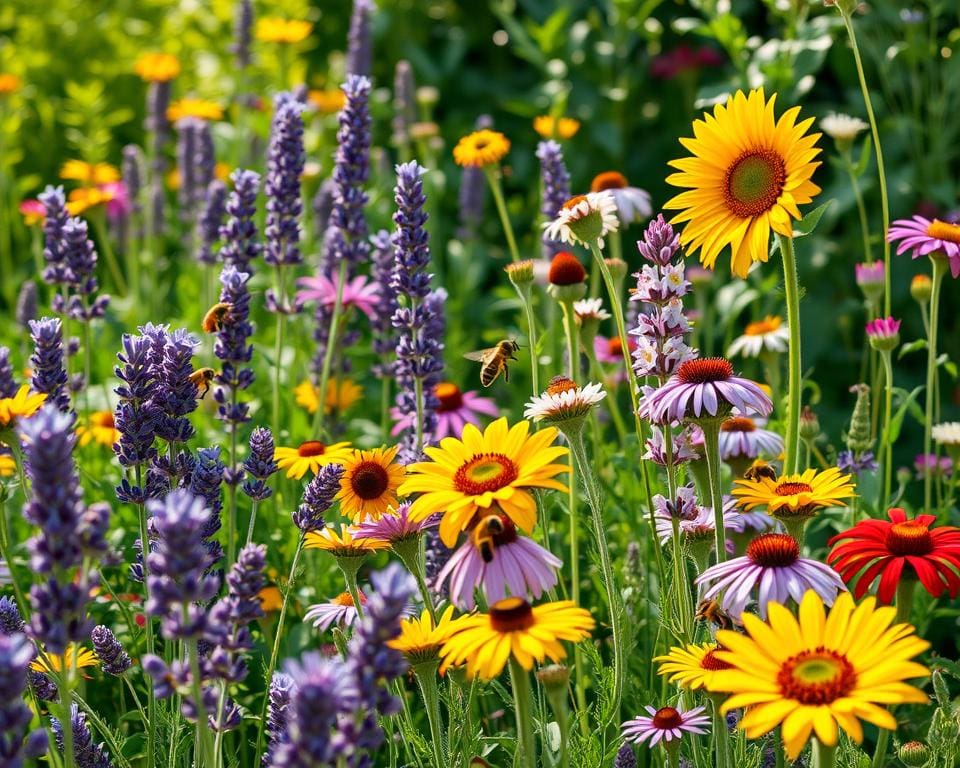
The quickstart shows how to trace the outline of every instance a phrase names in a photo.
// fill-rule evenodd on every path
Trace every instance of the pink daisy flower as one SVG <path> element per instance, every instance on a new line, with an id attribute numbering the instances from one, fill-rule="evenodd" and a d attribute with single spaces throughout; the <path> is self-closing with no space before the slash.
<path id="1" fill-rule="evenodd" d="M 305 615 L 304 620 L 312 622 L 314 626 L 323 633 L 335 625 L 342 629 L 350 627 L 355 623 L 359 615 L 350 592 L 344 592 L 326 602 L 310 606 Z M 359 594 L 361 605 L 366 604 L 366 599 L 362 592 Z"/>
<path id="2" fill-rule="evenodd" d="M 608 338 L 601 335 L 594 336 L 594 353 L 598 362 L 604 364 L 623 365 L 622 345 L 619 337 L 614 337 Z M 631 339 L 628 340 L 631 351 L 636 350 L 636 343 Z"/>
<path id="3" fill-rule="evenodd" d="M 431 441 L 436 442 L 446 437 L 460 437 L 466 424 L 480 425 L 480 415 L 495 418 L 499 416 L 499 409 L 493 399 L 479 396 L 476 391 L 463 392 L 452 382 L 441 382 L 435 386 L 434 393 L 439 403 L 436 411 L 437 419 L 437 428 L 435 434 L 431 435 Z M 391 434 L 395 436 L 414 425 L 415 414 L 404 414 L 396 407 L 391 409 L 391 417 L 396 420 Z"/>
<path id="4" fill-rule="evenodd" d="M 341 306 L 346 307 L 354 306 L 368 317 L 372 320 L 377 307 L 379 287 L 364 276 L 359 275 L 344 283 L 341 301 Z M 335 305 L 338 287 L 338 281 L 321 274 L 313 277 L 306 277 L 298 278 L 296 283 L 304 288 L 296 293 L 297 303 L 303 303 L 315 301 L 326 307 L 331 308 Z"/>
<path id="5" fill-rule="evenodd" d="M 722 460 L 727 461 L 735 458 L 754 459 L 762 455 L 775 459 L 784 451 L 784 441 L 780 435 L 764 428 L 765 420 L 752 418 L 735 414 L 721 424 L 719 437 L 720 453 Z"/>
<path id="6" fill-rule="evenodd" d="M 909 219 L 901 219 L 894 221 L 890 227 L 887 238 L 892 243 L 900 241 L 896 251 L 898 255 L 912 248 L 914 259 L 936 252 L 942 252 L 949 261 L 953 278 L 960 278 L 960 225 L 916 215 Z"/>
<path id="7" fill-rule="evenodd" d="M 657 710 L 650 706 L 644 706 L 650 716 L 639 716 L 622 724 L 621 729 L 625 739 L 637 744 L 645 743 L 652 748 L 662 741 L 667 742 L 682 738 L 684 733 L 697 734 L 706 734 L 710 719 L 705 713 L 705 707 L 701 706 L 686 711 L 672 707 L 663 707 Z"/>
<path id="8" fill-rule="evenodd" d="M 556 571 L 563 565 L 561 561 L 531 539 L 518 535 L 514 523 L 504 515 L 489 515 L 480 521 L 472 531 L 470 537 L 453 554 L 437 576 L 436 585 L 438 589 L 449 578 L 449 593 L 452 602 L 463 610 L 472 610 L 475 605 L 474 592 L 482 586 L 488 604 L 492 604 L 509 596 L 538 598 L 558 582 Z"/>
<path id="9" fill-rule="evenodd" d="M 417 537 L 428 529 L 439 525 L 441 515 L 433 515 L 416 523 L 409 519 L 410 502 L 399 503 L 397 510 L 391 510 L 376 520 L 367 520 L 361 523 L 353 534 L 354 539 L 370 539 L 378 541 L 384 541 L 394 544 Z"/>

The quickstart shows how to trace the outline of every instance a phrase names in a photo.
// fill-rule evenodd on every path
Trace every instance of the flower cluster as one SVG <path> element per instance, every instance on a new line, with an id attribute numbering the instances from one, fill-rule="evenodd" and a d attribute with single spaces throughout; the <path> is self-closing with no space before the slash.
<path id="1" fill-rule="evenodd" d="M 238 271 L 235 266 L 228 264 L 223 269 L 220 276 L 222 286 L 219 301 L 228 307 L 221 319 L 213 352 L 222 362 L 221 370 L 215 376 L 214 398 L 218 404 L 218 416 L 233 429 L 249 420 L 247 403 L 238 402 L 237 397 L 240 391 L 247 389 L 254 381 L 254 369 L 243 366 L 253 359 L 253 346 L 248 342 L 255 329 L 249 320 L 250 307 L 249 273 Z"/>
<path id="2" fill-rule="evenodd" d="M 301 264 L 299 218 L 302 211 L 302 199 L 300 189 L 300 178 L 305 164 L 305 153 L 303 141 L 303 106 L 291 93 L 280 93 L 276 98 L 268 155 L 265 185 L 267 215 L 264 233 L 266 242 L 264 258 L 267 264 L 275 266 L 288 266 Z"/>

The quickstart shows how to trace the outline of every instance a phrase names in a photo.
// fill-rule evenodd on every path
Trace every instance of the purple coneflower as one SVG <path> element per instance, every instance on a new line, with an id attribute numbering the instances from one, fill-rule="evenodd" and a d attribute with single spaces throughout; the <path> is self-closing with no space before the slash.
<path id="1" fill-rule="evenodd" d="M 650 716 L 639 716 L 622 724 L 621 728 L 624 738 L 636 744 L 646 743 L 652 748 L 662 741 L 667 742 L 681 739 L 684 734 L 705 734 L 710 721 L 709 716 L 705 715 L 705 707 L 700 706 L 686 711 L 669 706 L 658 709 L 648 705 L 644 707 Z"/>
<path id="2" fill-rule="evenodd" d="M 437 425 L 431 436 L 436 443 L 445 437 L 459 437 L 467 424 L 481 425 L 481 416 L 496 418 L 500 412 L 493 398 L 482 397 L 475 391 L 461 391 L 459 387 L 451 382 L 441 382 L 434 386 L 434 394 L 438 402 L 435 413 L 437 421 Z M 400 408 L 392 408 L 390 414 L 396 421 L 391 434 L 396 435 L 414 427 L 415 414 L 401 412 Z"/>
<path id="3" fill-rule="evenodd" d="M 892 243 L 900 241 L 896 251 L 898 255 L 912 249 L 914 259 L 924 255 L 942 253 L 948 260 L 953 278 L 960 277 L 960 225 L 916 215 L 909 219 L 902 219 L 892 222 L 886 238 Z"/>
<path id="4" fill-rule="evenodd" d="M 380 286 L 374 282 L 370 282 L 366 276 L 359 275 L 345 281 L 341 294 L 341 307 L 345 309 L 355 307 L 373 321 L 378 308 Z M 297 304 L 315 301 L 329 312 L 334 309 L 339 286 L 338 279 L 321 274 L 316 276 L 298 278 L 296 283 L 303 288 L 296 293 Z"/>
<path id="5" fill-rule="evenodd" d="M 680 431 L 672 436 L 671 453 L 668 457 L 663 430 L 657 426 L 651 426 L 651 437 L 646 440 L 646 451 L 642 458 L 653 461 L 661 466 L 667 466 L 669 460 L 674 467 L 685 462 L 702 458 L 701 453 L 696 449 L 694 440 L 695 433 L 700 431 L 694 425 L 687 425 Z M 702 431 L 700 434 L 702 443 Z"/>
<path id="6" fill-rule="evenodd" d="M 716 518 L 711 507 L 704 507 L 696 504 L 695 491 L 692 486 L 681 486 L 677 491 L 677 498 L 672 502 L 662 495 L 655 495 L 653 499 L 656 532 L 661 544 L 666 544 L 673 539 L 673 522 L 676 521 L 682 539 L 691 545 L 698 542 L 712 543 L 716 536 Z M 742 519 L 743 515 L 736 507 L 735 500 L 731 497 L 724 497 L 722 513 L 723 512 L 724 529 L 742 533 L 746 526 Z"/>
<path id="7" fill-rule="evenodd" d="M 721 460 L 728 461 L 735 459 L 755 459 L 762 455 L 771 458 L 777 458 L 784 450 L 783 438 L 778 434 L 764 428 L 765 420 L 752 418 L 735 414 L 721 423 L 719 435 Z"/>
<path id="8" fill-rule="evenodd" d="M 806 591 L 814 589 L 826 605 L 832 605 L 838 594 L 847 589 L 836 571 L 821 562 L 800 557 L 800 547 L 796 539 L 788 534 L 768 533 L 757 537 L 748 544 L 745 555 L 710 567 L 697 578 L 695 584 L 705 588 L 703 599 L 719 598 L 722 609 L 733 617 L 738 618 L 750 603 L 755 587 L 757 591 L 757 611 L 761 618 L 766 618 L 768 602 L 783 604 L 792 598 L 798 605 Z"/>
<path id="9" fill-rule="evenodd" d="M 393 545 L 418 537 L 426 531 L 439 525 L 439 516 L 432 516 L 417 522 L 411 521 L 409 517 L 410 502 L 404 502 L 399 504 L 396 510 L 392 510 L 375 520 L 368 520 L 361 522 L 353 537 L 358 540 L 369 539 L 388 542 Z"/>
<path id="10" fill-rule="evenodd" d="M 926 473 L 928 473 L 935 477 L 938 476 L 948 477 L 952 475 L 953 471 L 953 459 L 948 456 L 937 457 L 936 454 L 918 454 L 915 458 L 914 463 L 914 467 L 917 473 L 917 478 L 922 480 Z"/>
<path id="11" fill-rule="evenodd" d="M 591 192 L 608 191 L 612 194 L 617 206 L 618 215 L 622 226 L 626 227 L 635 222 L 649 217 L 652 212 L 650 195 L 647 191 L 637 187 L 630 186 L 625 176 L 617 171 L 608 171 L 599 174 L 591 181 Z"/>
<path id="12" fill-rule="evenodd" d="M 324 632 L 335 625 L 343 629 L 351 627 L 359 619 L 359 614 L 355 606 L 353 598 L 349 592 L 344 592 L 325 602 L 310 606 L 304 616 L 304 620 L 312 623 L 314 627 Z M 366 604 L 366 597 L 362 592 L 358 592 L 361 606 Z"/>

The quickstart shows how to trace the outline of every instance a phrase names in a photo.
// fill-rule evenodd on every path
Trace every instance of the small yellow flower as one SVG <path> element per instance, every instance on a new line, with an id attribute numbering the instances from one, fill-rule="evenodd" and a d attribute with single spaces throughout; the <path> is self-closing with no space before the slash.
<path id="1" fill-rule="evenodd" d="M 0 430 L 11 426 L 20 418 L 29 418 L 37 412 L 46 400 L 46 395 L 41 393 L 31 393 L 29 385 L 23 385 L 12 398 L 0 398 Z"/>
<path id="2" fill-rule="evenodd" d="M 16 469 L 16 463 L 13 457 L 8 454 L 0 454 L 0 477 L 8 477 L 13 475 Z"/>
<path id="3" fill-rule="evenodd" d="M 341 89 L 310 90 L 308 93 L 308 101 L 322 114 L 333 114 L 339 112 L 344 106 L 346 99 L 345 93 Z"/>
<path id="4" fill-rule="evenodd" d="M 341 524 L 339 534 L 334 526 L 329 526 L 317 531 L 312 531 L 306 534 L 305 541 L 305 547 L 309 549 L 318 549 L 326 551 L 338 557 L 363 557 L 375 551 L 389 548 L 389 542 L 373 539 L 356 539 L 355 535 L 358 531 L 357 527 Z"/>
<path id="5" fill-rule="evenodd" d="M 482 167 L 498 163 L 510 150 L 510 141 L 502 133 L 486 129 L 482 129 L 460 139 L 453 151 L 455 161 L 458 165 L 466 167 Z"/>
<path id="6" fill-rule="evenodd" d="M 555 118 L 548 115 L 542 115 L 534 118 L 533 125 L 535 131 L 544 139 L 551 139 L 558 138 L 562 140 L 566 140 L 572 138 L 579 130 L 580 126 L 580 122 L 574 118 L 566 117 Z"/>
<path id="7" fill-rule="evenodd" d="M 344 471 L 340 481 L 340 489 L 335 498 L 339 500 L 342 514 L 357 523 L 368 519 L 379 520 L 389 509 L 398 506 L 397 489 L 405 477 L 405 467 L 395 462 L 399 446 L 369 450 L 354 450 L 351 457 L 343 461 Z"/>
<path id="8" fill-rule="evenodd" d="M 92 442 L 107 447 L 112 447 L 120 438 L 120 432 L 116 429 L 113 411 L 98 411 L 89 415 L 86 425 L 77 426 L 77 432 L 80 446 L 85 446 Z"/>
<path id="9" fill-rule="evenodd" d="M 301 42 L 309 36 L 313 27 L 312 22 L 274 17 L 265 17 L 258 19 L 256 27 L 256 38 L 261 41 L 285 44 L 293 44 Z"/>
<path id="10" fill-rule="evenodd" d="M 17 76 L 9 73 L 0 73 L 0 96 L 11 94 L 20 88 L 21 82 Z"/>
<path id="11" fill-rule="evenodd" d="M 90 163 L 80 160 L 72 159 L 64 162 L 60 171 L 60 178 L 67 180 L 75 180 L 86 186 L 98 186 L 117 182 L 121 179 L 119 170 L 114 166 L 108 163 Z"/>
<path id="12" fill-rule="evenodd" d="M 438 660 L 441 647 L 454 629 L 455 625 L 453 618 L 454 607 L 451 605 L 446 608 L 435 626 L 428 610 L 424 610 L 419 618 L 415 617 L 402 619 L 400 627 L 400 635 L 386 643 L 390 647 L 400 651 L 405 655 L 411 665 Z"/>
<path id="13" fill-rule="evenodd" d="M 223 108 L 215 102 L 207 100 L 192 98 L 184 98 L 174 102 L 168 107 L 166 115 L 169 121 L 175 122 L 183 118 L 191 117 L 211 121 L 218 121 L 223 119 Z"/>
<path id="14" fill-rule="evenodd" d="M 286 469 L 288 478 L 300 479 L 309 471 L 315 474 L 319 468 L 331 463 L 343 463 L 350 455 L 350 446 L 348 442 L 341 442 L 327 445 L 319 441 L 306 441 L 296 448 L 284 447 L 276 447 L 274 457 L 280 469 Z"/>
<path id="15" fill-rule="evenodd" d="M 283 597 L 279 588 L 273 585 L 269 585 L 261 589 L 258 595 L 261 609 L 266 613 L 276 612 L 281 609 L 283 601 Z"/>
<path id="16" fill-rule="evenodd" d="M 176 77 L 180 72 L 180 64 L 178 59 L 170 54 L 155 52 L 141 54 L 134 65 L 134 72 L 143 80 L 147 82 L 167 82 Z"/>
<path id="17" fill-rule="evenodd" d="M 337 381 L 329 381 L 327 385 L 327 394 L 325 399 L 324 412 L 329 414 L 333 409 L 342 414 L 362 398 L 364 389 L 349 379 L 341 379 Z M 308 381 L 303 381 L 294 389 L 296 404 L 304 408 L 310 414 L 315 414 L 319 403 L 318 392 L 318 387 Z"/>
<path id="18" fill-rule="evenodd" d="M 71 191 L 68 196 L 67 211 L 72 216 L 79 216 L 88 211 L 113 200 L 116 196 L 110 189 L 98 187 L 83 187 Z"/>
<path id="19" fill-rule="evenodd" d="M 31 669 L 40 672 L 53 672 L 58 673 L 67 668 L 80 669 L 92 666 L 97 666 L 99 662 L 94 652 L 89 649 L 70 644 L 67 649 L 65 654 L 54 654 L 47 652 L 42 656 L 38 656 L 30 665 Z M 49 665 L 45 662 L 49 661 Z"/>

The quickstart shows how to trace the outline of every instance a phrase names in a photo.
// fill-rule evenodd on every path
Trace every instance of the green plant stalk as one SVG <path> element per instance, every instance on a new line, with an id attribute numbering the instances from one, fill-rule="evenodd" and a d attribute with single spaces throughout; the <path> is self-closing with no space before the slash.
<path id="1" fill-rule="evenodd" d="M 255 499 L 253 499 L 251 505 L 251 509 L 246 540 L 246 544 L 249 545 L 253 540 L 259 502 Z"/>
<path id="2" fill-rule="evenodd" d="M 325 416 L 326 394 L 331 371 L 333 356 L 335 351 L 340 330 L 340 323 L 343 306 L 343 293 L 347 267 L 347 260 L 341 260 L 338 273 L 337 291 L 331 316 L 330 329 L 323 360 L 317 394 L 318 404 L 314 420 L 314 427 L 313 431 L 315 435 L 323 434 L 325 426 L 324 422 Z"/>
<path id="3" fill-rule="evenodd" d="M 344 557 L 338 556 L 336 559 L 344 578 L 347 590 L 351 596 L 355 608 L 357 612 L 358 618 L 362 619 L 364 614 L 358 586 L 357 574 L 362 563 L 365 557 Z"/>
<path id="4" fill-rule="evenodd" d="M 829 746 L 822 743 L 814 737 L 813 744 L 813 768 L 836 768 L 836 757 L 837 745 Z"/>
<path id="5" fill-rule="evenodd" d="M 793 239 L 777 234 L 783 261 L 785 296 L 789 334 L 788 365 L 788 400 L 785 448 L 784 474 L 792 474 L 798 472 L 799 454 L 799 427 L 802 383 L 801 376 L 801 345 L 798 278 Z"/>
<path id="6" fill-rule="evenodd" d="M 101 252 L 103 253 L 116 288 L 121 295 L 125 296 L 128 292 L 128 287 L 109 239 L 104 222 L 104 211 L 103 207 L 99 207 L 90 218 L 94 225 Z"/>
<path id="7" fill-rule="evenodd" d="M 883 424 L 884 448 L 884 467 L 882 495 L 878 504 L 878 509 L 883 509 L 885 504 L 889 502 L 892 490 L 892 442 L 890 434 L 892 415 L 893 370 L 890 350 L 883 350 L 880 355 L 885 373 L 885 383 L 884 394 L 885 400 Z"/>
<path id="8" fill-rule="evenodd" d="M 722 466 L 720 456 L 719 441 L 720 419 L 710 419 L 698 423 L 703 432 L 712 506 L 714 512 L 716 557 L 718 563 L 724 562 L 726 558 L 726 548 L 721 477 Z"/>
<path id="9" fill-rule="evenodd" d="M 538 338 L 535 315 L 533 307 L 531 291 L 528 284 L 522 287 L 514 285 L 523 305 L 527 329 L 527 334 L 530 351 L 530 356 L 532 391 L 533 398 L 540 395 L 539 374 L 539 363 L 537 355 Z"/>
<path id="10" fill-rule="evenodd" d="M 896 612 L 895 623 L 909 623 L 917 583 L 914 578 L 902 577 L 897 586 L 895 602 L 896 606 Z"/>
<path id="11" fill-rule="evenodd" d="M 436 677 L 437 662 L 429 662 L 424 664 L 414 665 L 413 670 L 424 701 L 430 730 L 435 768 L 447 768 L 450 764 L 447 757 L 447 745 L 444 737 L 442 717 L 439 704 L 439 695 Z"/>
<path id="12" fill-rule="evenodd" d="M 860 85 L 870 126 L 879 179 L 883 228 L 883 239 L 885 271 L 884 316 L 889 316 L 891 312 L 891 250 L 887 235 L 890 223 L 889 204 L 884 160 L 878 125 L 867 83 L 852 19 L 845 11 L 842 3 L 837 3 L 851 44 Z"/>
<path id="13" fill-rule="evenodd" d="M 725 717 L 721 712 L 720 708 L 722 701 L 722 697 L 711 696 L 713 712 L 713 730 L 715 739 L 716 761 L 716 768 L 731 768 L 732 762 L 730 739 L 730 735 Z"/>
<path id="14" fill-rule="evenodd" d="M 277 624 L 275 636 L 270 658 L 265 675 L 265 688 L 261 708 L 255 750 L 255 755 L 260 756 L 262 747 L 267 708 L 269 700 L 269 689 L 276 666 L 279 653 L 281 639 L 283 635 L 283 627 L 290 595 L 294 588 L 298 565 L 305 541 L 305 533 L 300 534 L 291 565 Z"/>
<path id="15" fill-rule="evenodd" d="M 147 712 L 148 716 L 145 726 L 147 733 L 147 768 L 153 768 L 155 757 L 156 721 L 157 717 L 156 706 L 156 698 L 152 676 L 145 675 L 148 694 Z M 144 595 L 148 603 L 150 599 L 149 578 L 149 567 L 147 555 L 149 551 L 149 541 L 145 508 L 143 504 L 137 504 L 137 510 L 141 543 Z M 145 633 L 147 653 L 151 655 L 155 654 L 155 640 L 151 616 L 145 616 Z M 138 487 L 142 487 L 142 465 L 138 464 L 135 467 L 135 482 Z"/>
<path id="16" fill-rule="evenodd" d="M 271 426 L 275 439 L 280 439 L 281 397 L 281 359 L 286 317 L 283 311 L 286 299 L 286 289 L 282 265 L 277 265 L 276 270 L 278 289 L 278 309 L 276 316 L 274 347 L 274 371 L 272 397 L 272 415 Z M 318 411 L 323 409 L 323 397 L 321 395 Z"/>
<path id="17" fill-rule="evenodd" d="M 524 768 L 537 768 L 536 750 L 533 726 L 533 697 L 528 673 L 511 654 L 509 661 L 510 672 L 514 701 L 517 732 L 517 750 L 520 756 L 518 761 L 515 754 L 514 765 Z"/>
<path id="18" fill-rule="evenodd" d="M 435 627 L 437 623 L 437 615 L 432 596 L 426 582 L 422 552 L 422 539 L 419 535 L 403 539 L 393 543 L 392 548 L 393 552 L 397 555 L 407 570 L 415 577 L 421 596 Z"/>
<path id="19" fill-rule="evenodd" d="M 569 741 L 568 737 L 569 725 L 569 715 L 565 690 L 561 689 L 559 693 L 545 686 L 546 690 L 546 698 L 555 717 L 560 734 L 560 752 L 559 759 L 557 764 L 558 768 L 569 768 Z"/>
<path id="20" fill-rule="evenodd" d="M 499 166 L 487 165 L 483 169 L 489 184 L 504 231 L 512 261 L 516 262 L 520 261 L 520 256 L 511 222 L 507 210 L 500 178 Z"/>
<path id="21" fill-rule="evenodd" d="M 930 299 L 927 368 L 925 399 L 924 439 L 923 448 L 924 457 L 931 453 L 933 410 L 938 372 L 937 353 L 940 296 L 947 261 L 940 257 L 931 257 L 932 269 L 932 290 Z M 928 514 L 932 512 L 931 507 L 932 473 L 930 465 L 926 461 L 924 469 L 924 511 Z"/>
<path id="22" fill-rule="evenodd" d="M 849 149 L 840 153 L 844 167 L 849 177 L 858 212 L 862 236 L 865 262 L 869 264 L 873 262 L 872 253 L 869 237 L 869 228 L 868 219 L 861 189 L 852 164 L 850 158 Z"/>
<path id="23" fill-rule="evenodd" d="M 191 694 L 194 700 L 197 720 L 196 724 L 194 756 L 195 762 L 205 766 L 215 766 L 215 760 L 206 711 L 202 698 L 199 659 L 198 640 L 194 638 L 188 641 L 188 650 L 191 672 Z"/>

